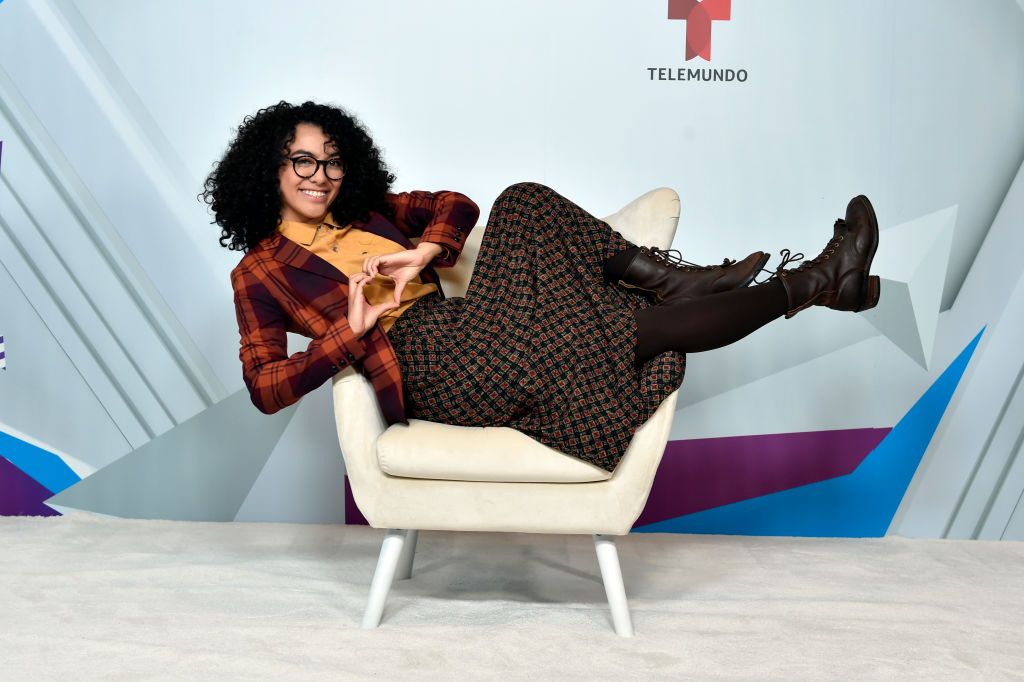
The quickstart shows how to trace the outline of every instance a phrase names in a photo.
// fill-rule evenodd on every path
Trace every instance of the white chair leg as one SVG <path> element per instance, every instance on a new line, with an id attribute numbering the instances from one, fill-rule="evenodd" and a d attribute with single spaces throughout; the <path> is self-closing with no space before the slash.
<path id="1" fill-rule="evenodd" d="M 625 592 L 617 550 L 615 543 L 615 535 L 594 534 L 593 539 L 600 569 L 610 608 L 614 627 L 617 634 L 624 637 L 632 637 L 634 633 Z"/>
<path id="2" fill-rule="evenodd" d="M 362 624 L 363 629 L 369 629 L 376 628 L 380 623 L 384 604 L 391 586 L 408 531 L 404 529 L 388 529 L 384 538 L 374 575 L 372 579 L 368 602 Z"/>
<path id="3" fill-rule="evenodd" d="M 410 529 L 407 534 L 403 545 L 396 572 L 395 578 L 399 580 L 408 579 L 411 577 L 414 557 L 418 535 L 418 530 Z"/>

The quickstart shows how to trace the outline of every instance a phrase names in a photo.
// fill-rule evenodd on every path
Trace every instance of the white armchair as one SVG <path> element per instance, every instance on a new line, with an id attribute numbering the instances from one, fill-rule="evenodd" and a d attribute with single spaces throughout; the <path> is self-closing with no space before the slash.
<path id="1" fill-rule="evenodd" d="M 508 427 L 463 427 L 414 419 L 387 428 L 369 382 L 350 366 L 333 379 L 333 396 L 340 444 L 355 503 L 372 527 L 387 529 L 371 587 L 362 627 L 377 627 L 392 580 L 410 578 L 418 529 L 573 534 L 592 534 L 616 633 L 625 637 L 634 634 L 613 536 L 627 534 L 645 506 L 669 433 L 679 391 L 673 392 L 638 431 L 614 473 L 560 452 Z M 668 248 L 674 238 L 679 216 L 679 197 L 673 189 L 659 188 L 644 194 L 604 220 L 633 243 Z M 485 228 L 474 228 L 455 268 L 438 270 L 446 296 L 464 296 Z"/>

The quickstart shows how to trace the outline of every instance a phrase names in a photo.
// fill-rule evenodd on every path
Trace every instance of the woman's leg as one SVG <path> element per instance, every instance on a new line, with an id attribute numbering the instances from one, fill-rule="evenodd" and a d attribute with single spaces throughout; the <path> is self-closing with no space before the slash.
<path id="1" fill-rule="evenodd" d="M 638 327 L 635 365 L 640 366 L 651 358 L 670 349 L 685 353 L 706 351 L 733 343 L 787 312 L 787 295 L 781 281 L 776 279 L 760 285 L 705 296 L 674 305 L 662 305 L 634 311 Z"/>
<path id="2" fill-rule="evenodd" d="M 503 190 L 491 208 L 458 326 L 448 334 L 448 346 L 431 350 L 425 373 L 436 393 L 423 397 L 439 422 L 450 413 L 462 423 L 511 427 L 556 450 L 612 472 L 638 429 L 682 382 L 686 359 L 679 353 L 665 352 L 638 371 L 631 368 L 635 352 L 636 323 L 631 310 L 651 306 L 650 296 L 603 281 L 602 261 L 631 246 L 621 234 L 550 188 L 534 183 L 516 183 Z"/>
<path id="3" fill-rule="evenodd" d="M 784 269 L 789 257 L 785 258 L 771 281 L 753 287 L 715 294 L 676 305 L 657 306 L 633 312 L 637 322 L 636 365 L 664 351 L 697 352 L 718 348 L 740 339 L 781 315 L 791 317 L 810 305 L 822 305 L 833 309 L 858 312 L 876 306 L 879 299 L 879 277 L 870 275 L 870 268 L 878 243 L 878 227 L 873 208 L 862 194 L 849 202 L 845 219 L 836 220 L 832 238 L 818 256 L 792 269 Z"/>

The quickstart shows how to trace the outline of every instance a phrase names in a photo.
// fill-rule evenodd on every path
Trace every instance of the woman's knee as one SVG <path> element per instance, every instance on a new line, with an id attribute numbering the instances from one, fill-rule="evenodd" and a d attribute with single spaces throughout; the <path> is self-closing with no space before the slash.
<path id="1" fill-rule="evenodd" d="M 498 201 L 520 199 L 524 198 L 528 199 L 549 197 L 557 194 L 553 189 L 543 184 L 531 181 L 521 181 L 508 186 L 498 195 Z"/>

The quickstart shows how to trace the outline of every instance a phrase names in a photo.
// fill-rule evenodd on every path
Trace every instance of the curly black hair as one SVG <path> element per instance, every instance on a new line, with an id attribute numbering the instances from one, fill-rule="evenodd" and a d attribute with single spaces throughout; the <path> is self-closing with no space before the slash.
<path id="1" fill-rule="evenodd" d="M 389 170 L 365 127 L 357 118 L 340 107 L 307 101 L 299 105 L 281 101 L 244 118 L 223 157 L 215 163 L 198 198 L 208 204 L 221 228 L 220 245 L 232 250 L 248 251 L 279 227 L 282 203 L 278 174 L 299 123 L 316 124 L 337 147 L 345 169 L 345 181 L 329 209 L 339 224 L 368 219 L 371 210 L 394 220 L 385 197 L 396 177 Z"/>

